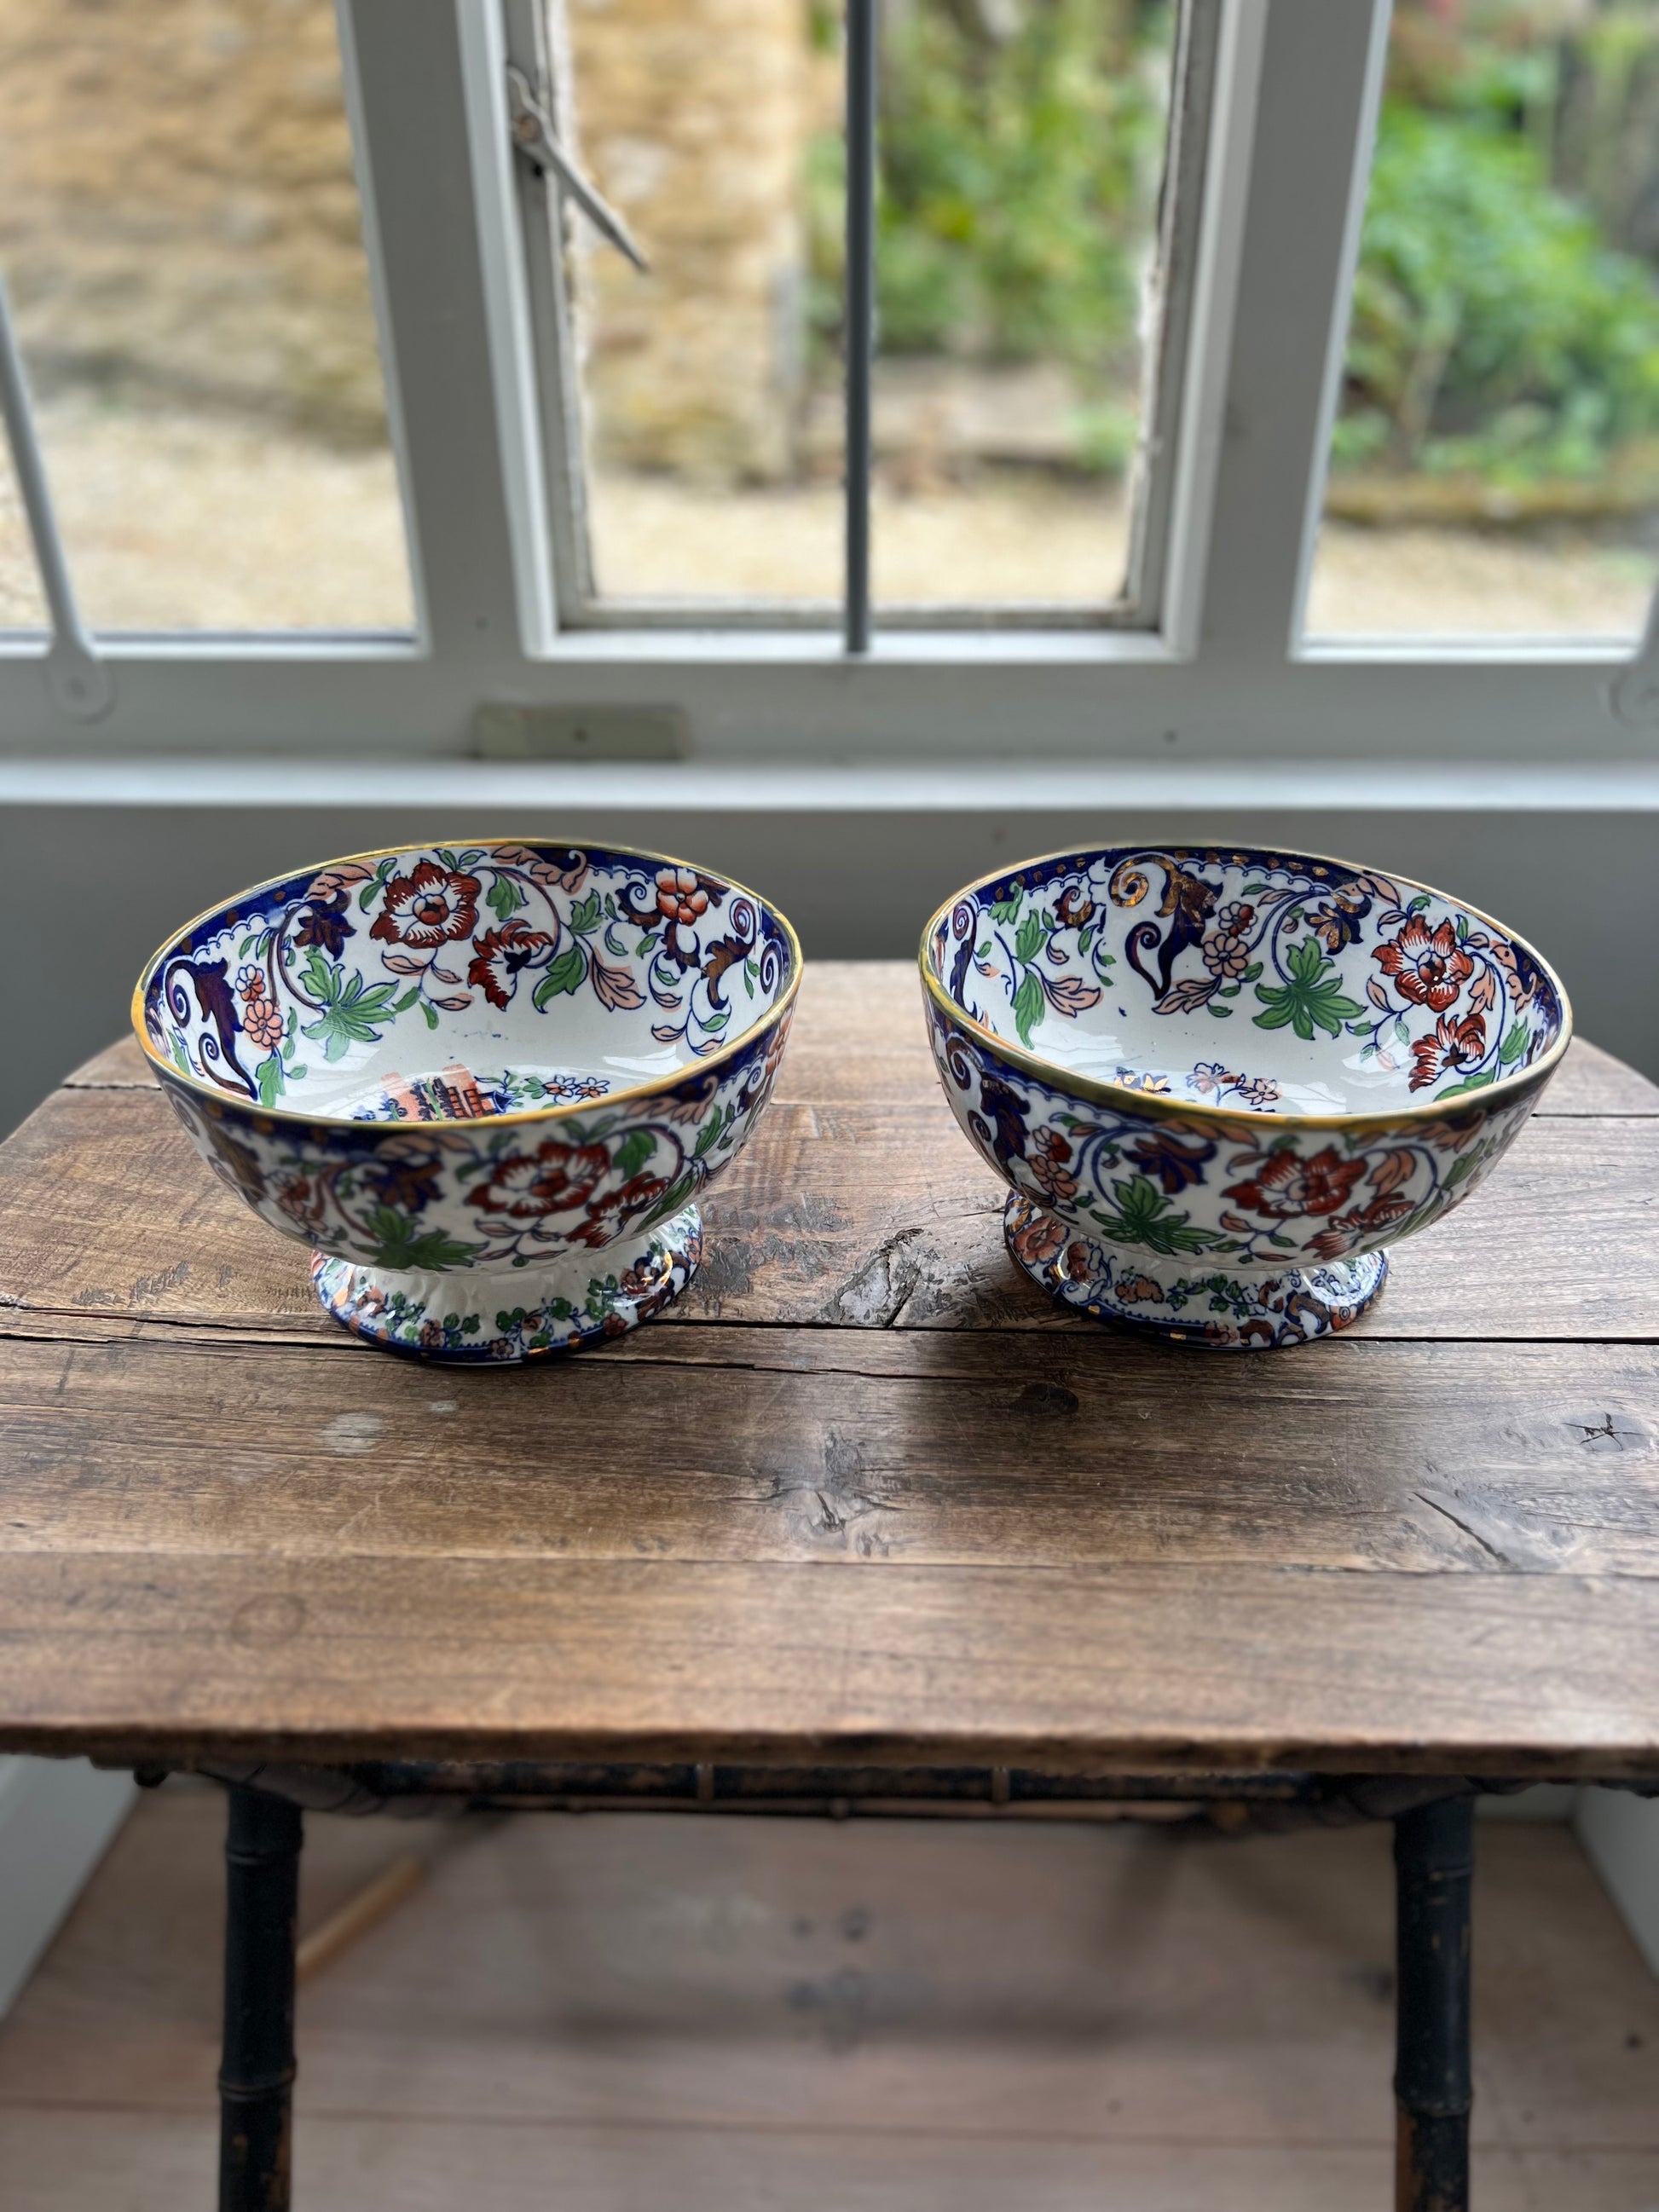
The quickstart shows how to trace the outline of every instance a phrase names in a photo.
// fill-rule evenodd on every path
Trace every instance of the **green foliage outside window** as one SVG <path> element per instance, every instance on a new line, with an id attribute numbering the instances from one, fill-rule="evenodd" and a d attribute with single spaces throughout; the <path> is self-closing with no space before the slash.
<path id="1" fill-rule="evenodd" d="M 1335 459 L 1438 471 L 1471 471 L 1493 481 L 1595 474 L 1621 441 L 1659 429 L 1659 298 L 1646 265 L 1604 245 L 1595 222 L 1551 188 L 1539 144 L 1487 111 L 1437 114 L 1392 99 L 1383 113 L 1369 196 L 1346 362 L 1344 413 L 1335 434 Z"/>
<path id="2" fill-rule="evenodd" d="M 1169 8 L 1133 0 L 1028 0 L 998 32 L 977 0 L 918 0 L 887 12 L 883 33 L 878 283 L 882 346 L 890 353 L 948 353 L 1000 361 L 1057 360 L 1104 384 L 1132 376 L 1139 290 L 1162 160 L 1168 80 Z M 820 341 L 832 341 L 839 325 L 842 155 L 838 137 L 813 149 L 810 194 L 813 237 L 812 321 Z"/>
<path id="3" fill-rule="evenodd" d="M 1553 185 L 1564 70 L 1601 72 L 1616 95 L 1634 66 L 1659 52 L 1659 10 L 1647 3 L 1605 8 L 1573 48 L 1537 32 L 1511 7 L 1470 8 L 1449 31 L 1446 11 L 1401 3 L 1366 214 L 1334 459 L 1339 465 L 1478 476 L 1497 484 L 1605 475 L 1629 441 L 1659 436 L 1659 293 L 1648 263 L 1609 244 L 1596 216 Z M 1160 0 L 895 0 L 884 10 L 878 300 L 884 351 L 1064 362 L 1082 392 L 1076 450 L 1083 466 L 1121 467 L 1131 444 L 1139 287 L 1163 161 L 1172 17 Z M 830 135 L 811 151 L 811 324 L 826 361 L 836 345 L 841 301 L 842 147 Z"/>

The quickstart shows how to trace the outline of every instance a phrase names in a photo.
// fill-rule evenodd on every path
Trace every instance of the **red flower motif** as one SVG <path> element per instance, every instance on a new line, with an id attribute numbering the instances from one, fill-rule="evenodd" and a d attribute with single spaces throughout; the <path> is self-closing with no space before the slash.
<path id="1" fill-rule="evenodd" d="M 494 1161 L 488 1176 L 472 1189 L 470 1202 L 476 1211 L 526 1224 L 586 1206 L 610 1167 L 609 1154 L 603 1146 L 571 1146 L 550 1138 L 532 1152 L 510 1154 Z"/>
<path id="2" fill-rule="evenodd" d="M 1066 1202 L 1076 1197 L 1079 1187 L 1077 1177 L 1065 1165 L 1072 1158 L 1073 1148 L 1069 1141 L 1056 1130 L 1047 1126 L 1037 1132 L 1034 1140 L 1036 1156 L 1028 1162 L 1034 1180 L 1053 1199 Z"/>
<path id="3" fill-rule="evenodd" d="M 1452 924 L 1443 920 L 1431 933 L 1420 914 L 1413 915 L 1394 939 L 1375 949 L 1371 956 L 1395 981 L 1403 998 L 1438 1012 L 1452 1006 L 1474 971 L 1474 962 L 1458 943 Z"/>
<path id="4" fill-rule="evenodd" d="M 1480 1014 L 1470 1014 L 1459 1023 L 1448 1015 L 1441 1015 L 1432 1036 L 1415 1041 L 1411 1048 L 1416 1065 L 1409 1079 L 1408 1088 L 1413 1091 L 1427 1086 L 1443 1074 L 1455 1073 L 1480 1062 L 1486 1052 L 1485 1023 Z"/>
<path id="5" fill-rule="evenodd" d="M 270 1000 L 263 997 L 252 997 L 246 1000 L 241 1024 L 244 1031 L 252 1043 L 269 1051 L 280 1047 L 284 1035 L 284 1024 L 282 1017 Z"/>
<path id="6" fill-rule="evenodd" d="M 469 982 L 482 988 L 489 1000 L 500 1009 L 507 1008 L 514 993 L 519 977 L 526 968 L 545 965 L 556 947 L 556 937 L 532 929 L 521 920 L 511 920 L 499 928 L 489 929 L 475 941 L 475 954 L 466 972 Z"/>
<path id="7" fill-rule="evenodd" d="M 1224 1194 L 1255 1212 L 1278 1219 L 1297 1216 L 1333 1214 L 1347 1201 L 1355 1186 L 1367 1171 L 1364 1158 L 1344 1161 L 1334 1147 L 1329 1146 L 1305 1158 L 1289 1148 L 1276 1152 L 1252 1179 L 1228 1188 Z"/>
<path id="8" fill-rule="evenodd" d="M 700 886 L 696 872 L 691 870 L 665 868 L 656 875 L 657 902 L 659 912 L 670 921 L 691 927 L 708 907 L 708 893 Z"/>
<path id="9" fill-rule="evenodd" d="M 1048 1213 L 1036 1212 L 1009 1240 L 1015 1256 L 1028 1267 L 1046 1267 L 1068 1239 L 1065 1226 Z"/>
<path id="10" fill-rule="evenodd" d="M 572 1232 L 572 1241 L 596 1249 L 614 1242 L 628 1222 L 661 1197 L 669 1188 L 665 1178 L 642 1173 L 589 1204 L 585 1221 Z"/>
<path id="11" fill-rule="evenodd" d="M 432 860 L 421 860 L 407 876 L 392 876 L 386 884 L 381 909 L 369 933 L 376 939 L 425 950 L 470 935 L 477 921 L 478 878 L 446 869 Z"/>
<path id="12" fill-rule="evenodd" d="M 1413 1200 L 1397 1196 L 1374 1198 L 1366 1206 L 1337 1216 L 1329 1226 L 1310 1239 L 1313 1249 L 1328 1261 L 1348 1254 L 1366 1237 L 1402 1218 L 1413 1211 Z"/>

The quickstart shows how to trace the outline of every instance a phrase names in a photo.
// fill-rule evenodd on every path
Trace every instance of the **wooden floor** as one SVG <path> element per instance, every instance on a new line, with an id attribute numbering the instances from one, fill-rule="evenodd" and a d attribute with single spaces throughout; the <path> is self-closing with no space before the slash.
<path id="1" fill-rule="evenodd" d="M 426 1882 L 301 1991 L 298 2212 L 1384 2212 L 1390 2201 L 1391 1910 L 1386 1831 L 1231 1841 L 1145 1829 L 525 1815 L 441 1826 L 311 1820 L 301 1922 L 315 1924 L 403 1851 L 429 1861 Z M 0 2206 L 11 2212 L 206 2212 L 211 2203 L 222 1805 L 208 1790 L 173 1785 L 143 1803 L 0 2035 Z M 1659 1995 L 1564 1828 L 1482 1824 L 1476 1899 L 1476 2200 L 1482 2212 L 1659 2212 Z"/>

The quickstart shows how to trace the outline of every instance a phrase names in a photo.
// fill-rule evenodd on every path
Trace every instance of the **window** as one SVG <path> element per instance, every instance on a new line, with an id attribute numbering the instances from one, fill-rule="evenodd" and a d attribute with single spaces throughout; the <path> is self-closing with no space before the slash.
<path id="1" fill-rule="evenodd" d="M 956 8 L 927 1 L 875 11 L 878 109 L 871 544 L 875 599 L 885 622 L 984 622 L 994 610 L 1073 623 L 1153 619 L 1165 538 L 1189 289 L 1162 279 L 1191 258 L 1219 19 L 1209 0 L 1180 12 L 1159 0 L 1015 0 Z M 514 58 L 563 143 L 585 163 L 651 258 L 636 266 L 534 167 L 522 181 L 544 378 L 568 398 L 550 493 L 566 555 L 558 603 L 564 623 L 837 620 L 842 589 L 845 386 L 862 368 L 848 343 L 845 58 L 842 19 L 817 0 L 687 0 L 674 9 L 571 0 L 561 39 L 532 8 Z"/>
<path id="2" fill-rule="evenodd" d="M 332 12 L 325 4 L 193 6 L 167 0 L 7 0 L 0 9 L 0 259 L 33 392 L 33 416 L 82 613 L 95 631 L 410 630 L 414 615 Z M 11 523 L 0 543 L 0 599 L 27 604 L 36 584 L 25 538 Z"/>
<path id="3" fill-rule="evenodd" d="M 1651 135 L 1659 72 L 1659 10 L 1642 1 L 1587 9 L 1524 0 L 1469 0 L 1458 9 L 1402 6 L 1395 13 L 1352 307 L 1308 627 L 1317 635 L 1638 638 L 1655 581 L 1653 551 L 1659 500 L 1659 224 Z"/>
<path id="4" fill-rule="evenodd" d="M 1177 768 L 1184 757 L 1344 772 L 1410 760 L 1625 762 L 1651 743 L 1608 709 L 1648 580 L 1643 548 L 1594 540 L 1556 635 L 1407 608 L 1333 598 L 1366 429 L 1356 344 L 1376 294 L 1362 234 L 1390 47 L 1385 0 L 886 0 L 878 43 L 868 651 L 848 653 L 842 626 L 843 464 L 843 5 L 830 0 L 339 0 L 338 32 L 318 0 L 0 0 L 8 166 L 29 155 L 31 105 L 85 97 L 73 190 L 0 193 L 0 257 L 35 388 L 32 418 L 64 561 L 46 626 L 9 481 L 0 497 L 0 744 L 17 757 L 242 753 L 441 758 L 478 750 L 481 706 L 610 713 L 619 760 L 645 753 L 628 718 L 654 714 L 690 763 L 863 772 L 945 761 L 1027 775 Z M 152 128 L 192 181 L 182 210 L 140 163 L 122 206 L 123 131 Z M 102 207 L 131 228 L 109 265 L 90 264 Z M 190 65 L 159 76 L 145 53 L 177 33 Z M 1400 0 L 1399 25 L 1482 9 Z M 604 235 L 617 216 L 649 266 L 640 273 Z M 1334 434 L 1333 525 L 1315 559 Z M 1429 410 L 1435 438 L 1480 434 Z M 273 98 L 309 120 L 268 130 Z M 328 286 L 327 332 L 302 301 Z M 1391 190 L 1388 121 L 1375 190 Z M 165 424 L 157 392 L 191 394 Z"/>

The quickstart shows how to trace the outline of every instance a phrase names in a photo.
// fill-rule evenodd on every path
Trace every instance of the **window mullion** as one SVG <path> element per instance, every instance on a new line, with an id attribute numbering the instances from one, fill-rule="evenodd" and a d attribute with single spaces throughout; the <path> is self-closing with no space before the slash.
<path id="1" fill-rule="evenodd" d="M 1239 259 L 1236 319 L 1205 584 L 1202 649 L 1236 659 L 1281 662 L 1292 648 L 1322 491 L 1327 450 L 1385 57 L 1390 0 L 1270 0 Z"/>
<path id="2" fill-rule="evenodd" d="M 374 278 L 393 438 L 400 465 L 419 619 L 429 649 L 437 658 L 519 659 L 519 605 L 497 381 L 492 372 L 489 305 L 464 63 L 462 11 L 476 0 L 339 0 L 341 46 L 359 163 L 366 243 Z"/>

